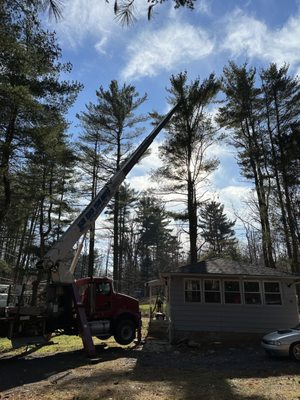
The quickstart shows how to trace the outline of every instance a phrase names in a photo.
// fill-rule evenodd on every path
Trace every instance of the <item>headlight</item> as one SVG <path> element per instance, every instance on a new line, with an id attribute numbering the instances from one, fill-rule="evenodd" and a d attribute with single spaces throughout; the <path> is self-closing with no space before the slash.
<path id="1" fill-rule="evenodd" d="M 270 340 L 266 342 L 270 345 L 279 346 L 281 345 L 281 342 L 277 340 Z"/>

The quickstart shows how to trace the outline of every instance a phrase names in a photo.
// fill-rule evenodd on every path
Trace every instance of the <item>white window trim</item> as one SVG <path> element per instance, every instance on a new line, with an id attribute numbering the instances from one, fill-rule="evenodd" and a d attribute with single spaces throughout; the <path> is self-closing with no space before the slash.
<path id="1" fill-rule="evenodd" d="M 184 304 L 190 304 L 188 305 L 195 304 L 203 304 L 203 279 L 199 278 L 184 278 L 183 283 L 183 298 Z M 200 302 L 192 302 L 186 301 L 185 296 L 186 291 L 185 286 L 185 282 L 187 281 L 199 281 L 200 293 Z"/>
<path id="2" fill-rule="evenodd" d="M 245 305 L 243 301 L 243 291 L 242 293 L 243 287 L 242 282 L 244 282 L 240 279 L 236 279 L 224 278 L 223 281 L 222 289 L 223 295 L 223 304 L 227 306 L 228 305 L 233 306 L 240 306 Z M 232 293 L 240 293 L 240 297 L 241 301 L 240 303 L 229 303 L 225 301 L 225 292 Z M 225 282 L 239 282 L 239 286 L 240 290 L 239 292 L 229 292 L 225 290 Z"/>
<path id="3" fill-rule="evenodd" d="M 213 305 L 236 306 L 259 307 L 267 306 L 268 307 L 282 307 L 284 304 L 284 299 L 282 291 L 282 282 L 277 280 L 269 280 L 245 279 L 216 278 L 211 277 L 203 278 L 205 277 L 198 278 L 194 278 L 191 277 L 183 279 L 183 300 L 184 304 L 195 305 L 204 304 Z M 215 280 L 219 281 L 220 293 L 220 303 L 211 303 L 205 301 L 205 281 L 209 281 L 211 280 Z M 257 282 L 259 285 L 259 292 L 252 292 L 255 293 L 259 293 L 261 297 L 261 303 L 257 304 L 247 304 L 245 301 L 245 293 L 252 293 L 250 292 L 245 292 L 244 287 L 244 282 Z M 241 303 L 225 303 L 225 282 L 239 282 L 240 292 L 231 292 L 234 293 L 240 293 L 241 299 Z M 185 296 L 186 291 L 185 288 L 185 281 L 198 281 L 200 289 L 200 302 L 192 302 L 186 301 Z M 273 292 L 265 292 L 265 283 L 277 283 L 279 286 L 279 290 L 278 294 L 280 294 L 281 304 L 274 305 L 266 303 L 265 298 L 265 294 L 271 293 Z"/>
<path id="4" fill-rule="evenodd" d="M 271 280 L 263 280 L 262 283 L 262 295 L 263 297 L 262 302 L 263 300 L 262 305 L 270 307 L 282 307 L 284 304 L 283 298 L 281 281 Z M 265 295 L 266 293 L 269 294 L 280 294 L 281 304 L 267 304 L 265 300 Z M 278 283 L 279 287 L 279 292 L 266 292 L 265 290 L 265 283 Z"/>
<path id="5" fill-rule="evenodd" d="M 253 279 L 243 279 L 242 282 L 242 299 L 243 305 L 253 307 L 260 307 L 264 305 L 263 285 L 262 282 L 263 281 Z M 246 303 L 245 294 L 248 293 L 260 293 L 261 303 L 255 304 Z M 251 292 L 245 291 L 244 283 L 246 282 L 251 282 L 258 283 L 259 287 L 259 291 L 257 292 Z"/>
<path id="6" fill-rule="evenodd" d="M 203 281 L 203 303 L 206 304 L 210 304 L 215 305 L 220 304 L 220 305 L 224 304 L 224 296 L 222 292 L 222 283 L 221 279 L 217 278 L 204 278 Z M 206 292 L 209 293 L 219 292 L 220 294 L 220 302 L 206 302 L 205 299 L 205 294 Z M 205 281 L 218 281 L 219 283 L 219 291 L 215 290 L 205 290 Z"/>

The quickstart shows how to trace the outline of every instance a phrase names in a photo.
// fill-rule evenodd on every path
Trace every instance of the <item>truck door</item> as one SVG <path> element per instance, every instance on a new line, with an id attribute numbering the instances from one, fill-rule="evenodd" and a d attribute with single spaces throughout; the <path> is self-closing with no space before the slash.
<path id="1" fill-rule="evenodd" d="M 108 282 L 103 281 L 105 282 L 95 282 L 95 311 L 100 317 L 104 317 L 108 316 L 110 311 L 111 311 L 112 306 L 111 301 L 112 289 L 111 284 L 112 283 Z"/>

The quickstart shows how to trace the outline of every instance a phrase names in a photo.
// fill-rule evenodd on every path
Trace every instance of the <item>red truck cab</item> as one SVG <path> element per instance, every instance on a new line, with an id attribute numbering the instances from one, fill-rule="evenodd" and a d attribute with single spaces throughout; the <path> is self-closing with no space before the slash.
<path id="1" fill-rule="evenodd" d="M 115 292 L 112 280 L 106 277 L 89 277 L 76 280 L 75 283 L 79 291 L 80 297 L 85 309 L 92 336 L 96 336 L 100 338 L 105 339 L 113 335 L 116 341 L 120 344 L 125 345 L 130 343 L 136 338 L 136 331 L 140 337 L 141 319 L 141 315 L 139 309 L 139 302 L 132 297 L 119 293 Z"/>

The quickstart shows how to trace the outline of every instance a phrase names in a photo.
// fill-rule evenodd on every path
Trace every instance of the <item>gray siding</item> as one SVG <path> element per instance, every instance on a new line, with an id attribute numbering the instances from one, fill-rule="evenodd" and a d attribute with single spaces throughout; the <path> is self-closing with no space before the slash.
<path id="1" fill-rule="evenodd" d="M 265 333 L 275 329 L 291 327 L 296 325 L 299 321 L 295 285 L 288 286 L 289 282 L 285 281 L 281 282 L 282 305 L 270 305 L 220 304 L 186 303 L 184 300 L 184 278 L 172 276 L 170 284 L 170 315 L 171 327 L 173 331 L 228 332 Z M 193 279 L 199 279 L 200 277 L 190 278 Z M 263 279 L 261 281 L 268 281 Z"/>

